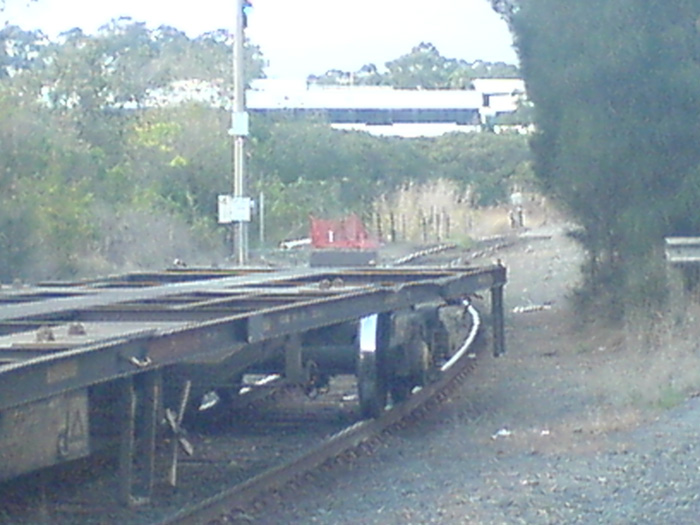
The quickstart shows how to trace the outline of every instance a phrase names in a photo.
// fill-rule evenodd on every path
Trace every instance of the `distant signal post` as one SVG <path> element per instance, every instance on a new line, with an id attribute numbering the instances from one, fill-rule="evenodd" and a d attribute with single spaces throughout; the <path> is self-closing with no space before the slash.
<path id="1" fill-rule="evenodd" d="M 245 158 L 245 144 L 249 131 L 249 118 L 245 105 L 244 45 L 245 37 L 246 16 L 245 9 L 251 7 L 249 0 L 234 0 L 235 6 L 235 20 L 233 50 L 233 82 L 231 127 L 229 132 L 233 140 L 233 196 L 219 195 L 219 223 L 233 223 L 233 255 L 237 265 L 245 265 L 248 260 L 248 226 L 251 219 L 252 200 L 245 196 L 246 169 Z"/>

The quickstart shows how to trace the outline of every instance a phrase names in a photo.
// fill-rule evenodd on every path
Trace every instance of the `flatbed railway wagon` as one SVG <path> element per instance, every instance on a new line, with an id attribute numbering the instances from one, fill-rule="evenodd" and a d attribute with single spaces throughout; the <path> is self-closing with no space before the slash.
<path id="1" fill-rule="evenodd" d="M 399 403 L 429 379 L 451 354 L 441 311 L 459 306 L 472 295 L 489 291 L 494 352 L 504 352 L 502 296 L 506 278 L 505 267 L 497 265 L 478 268 L 331 268 L 199 270 L 189 269 L 125 275 L 87 281 L 46 283 L 34 286 L 3 285 L 0 289 L 0 478 L 3 482 L 87 457 L 99 450 L 113 451 L 117 463 L 119 499 L 129 505 L 150 501 L 155 483 L 164 478 L 155 459 L 165 441 L 187 449 L 185 430 L 188 415 L 197 414 L 206 403 L 225 403 L 241 395 L 242 377 L 255 373 L 277 374 L 284 383 L 314 388 L 336 373 L 357 375 L 359 410 L 363 417 L 374 417 L 384 410 L 389 399 Z"/>

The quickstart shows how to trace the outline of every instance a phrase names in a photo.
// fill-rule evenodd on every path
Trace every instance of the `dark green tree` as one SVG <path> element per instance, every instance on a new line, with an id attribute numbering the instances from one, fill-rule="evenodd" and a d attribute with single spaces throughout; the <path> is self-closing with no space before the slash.
<path id="1" fill-rule="evenodd" d="M 617 313 L 624 313 L 624 302 L 642 302 L 661 295 L 658 263 L 664 235 L 697 233 L 700 229 L 700 147 L 700 36 L 697 22 L 700 16 L 700 3 L 695 0 L 594 0 L 564 4 L 558 0 L 529 0 L 510 13 L 530 98 L 534 102 L 538 131 L 532 142 L 536 171 L 546 191 L 562 203 L 584 230 L 581 238 L 588 255 L 588 282 L 594 294 L 606 294 Z"/>

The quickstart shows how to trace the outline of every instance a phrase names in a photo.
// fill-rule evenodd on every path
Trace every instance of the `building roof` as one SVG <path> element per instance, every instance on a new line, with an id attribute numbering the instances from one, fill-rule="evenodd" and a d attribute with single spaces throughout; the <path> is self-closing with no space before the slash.
<path id="1" fill-rule="evenodd" d="M 330 86 L 319 87 L 313 86 L 301 91 L 251 90 L 246 92 L 247 106 L 251 109 L 404 109 L 408 108 L 425 109 L 479 109 L 483 103 L 482 94 L 472 90 L 419 90 L 397 89 L 381 86 Z"/>
<path id="2" fill-rule="evenodd" d="M 473 80 L 472 84 L 475 90 L 486 95 L 505 95 L 526 94 L 525 83 L 523 79 L 515 78 L 479 78 Z"/>

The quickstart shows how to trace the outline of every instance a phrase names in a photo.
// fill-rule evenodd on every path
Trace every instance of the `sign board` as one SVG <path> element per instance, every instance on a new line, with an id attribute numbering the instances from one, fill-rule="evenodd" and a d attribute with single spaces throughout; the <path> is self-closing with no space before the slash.
<path id="1" fill-rule="evenodd" d="M 251 218 L 252 203 L 252 199 L 248 197 L 235 197 L 231 195 L 218 195 L 218 222 L 221 224 L 227 224 L 235 222 L 250 222 Z"/>
<path id="2" fill-rule="evenodd" d="M 232 136 L 249 136 L 249 114 L 246 112 L 236 112 L 232 114 L 232 126 L 228 133 Z"/>

